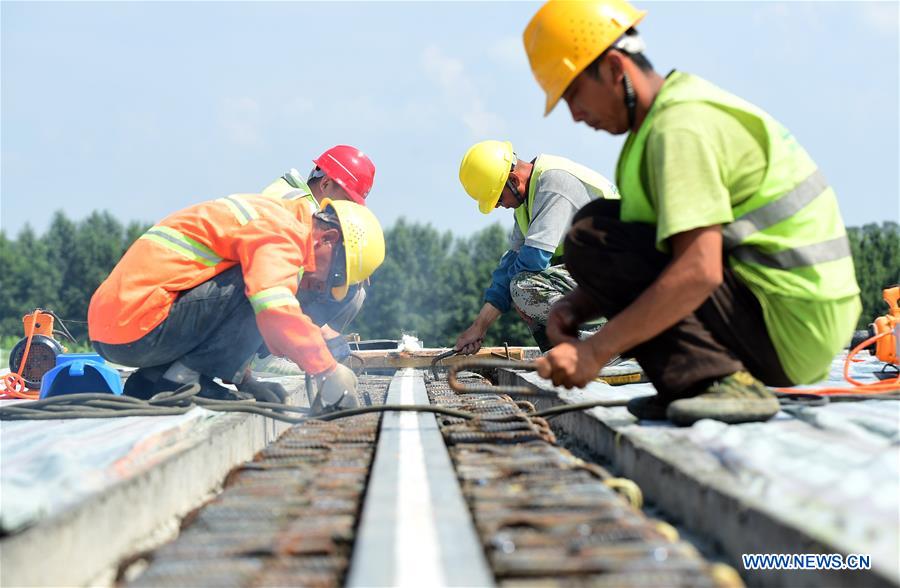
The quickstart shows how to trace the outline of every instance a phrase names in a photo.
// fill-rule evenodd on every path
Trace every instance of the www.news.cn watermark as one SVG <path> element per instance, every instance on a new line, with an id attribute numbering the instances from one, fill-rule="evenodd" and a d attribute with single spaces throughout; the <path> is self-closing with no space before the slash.
<path id="1" fill-rule="evenodd" d="M 845 556 L 841 554 L 773 554 L 742 554 L 742 562 L 745 570 L 871 570 L 871 556 L 866 554 L 849 554 Z"/>

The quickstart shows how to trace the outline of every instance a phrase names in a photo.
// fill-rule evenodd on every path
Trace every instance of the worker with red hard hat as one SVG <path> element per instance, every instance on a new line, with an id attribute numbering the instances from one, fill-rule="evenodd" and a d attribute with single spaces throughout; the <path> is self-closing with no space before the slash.
<path id="1" fill-rule="evenodd" d="M 265 188 L 261 194 L 287 200 L 302 199 L 308 201 L 311 213 L 317 211 L 325 198 L 335 201 L 348 201 L 364 205 L 374 182 L 375 166 L 369 157 L 357 147 L 341 144 L 328 149 L 312 161 L 315 165 L 305 179 L 294 167 Z M 328 293 L 305 290 L 298 293 L 298 297 L 305 312 L 320 329 L 329 349 L 336 360 L 342 361 L 349 357 L 351 350 L 341 334 L 359 313 L 366 297 L 366 292 L 363 284 L 354 284 L 342 301 L 335 301 Z M 281 366 L 280 371 L 294 368 Z M 262 362 L 258 365 L 261 370 L 266 364 Z"/>
<path id="2" fill-rule="evenodd" d="M 365 204 L 365 200 L 373 184 L 375 172 L 374 165 L 367 155 L 358 149 L 348 145 L 338 145 L 327 150 L 314 161 L 317 170 L 313 170 L 313 175 L 318 170 L 323 176 L 331 179 L 339 185 L 346 193 L 349 199 L 359 204 Z"/>

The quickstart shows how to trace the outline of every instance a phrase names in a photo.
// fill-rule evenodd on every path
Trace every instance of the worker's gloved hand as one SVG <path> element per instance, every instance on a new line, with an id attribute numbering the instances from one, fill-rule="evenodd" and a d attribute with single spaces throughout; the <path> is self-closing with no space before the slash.
<path id="1" fill-rule="evenodd" d="M 263 382 L 251 376 L 247 375 L 241 383 L 237 385 L 238 391 L 251 394 L 257 401 L 277 403 L 283 403 L 288 394 L 284 387 L 280 384 L 276 382 Z"/>
<path id="2" fill-rule="evenodd" d="M 325 340 L 326 345 L 334 358 L 339 363 L 351 356 L 351 349 L 345 338 L 341 335 L 336 336 L 338 337 L 329 338 Z"/>
<path id="3" fill-rule="evenodd" d="M 341 410 L 358 407 L 360 403 L 357 397 L 358 380 L 354 372 L 349 368 L 341 364 L 337 364 L 336 368 L 332 371 L 316 377 L 317 393 L 310 410 L 310 415 L 315 416 Z"/>

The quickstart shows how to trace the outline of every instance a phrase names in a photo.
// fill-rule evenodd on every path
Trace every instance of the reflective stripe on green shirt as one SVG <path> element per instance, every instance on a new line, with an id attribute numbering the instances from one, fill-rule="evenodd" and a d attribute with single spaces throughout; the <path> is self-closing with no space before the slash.
<path id="1" fill-rule="evenodd" d="M 795 383 L 809 383 L 825 376 L 835 353 L 849 342 L 860 310 L 853 262 L 834 191 L 791 133 L 760 109 L 692 75 L 674 72 L 668 76 L 640 129 L 628 137 L 617 167 L 617 183 L 622 196 L 622 221 L 656 224 L 658 248 L 666 250 L 670 236 L 703 227 L 721 225 L 726 262 L 760 301 L 767 328 L 785 371 Z"/>

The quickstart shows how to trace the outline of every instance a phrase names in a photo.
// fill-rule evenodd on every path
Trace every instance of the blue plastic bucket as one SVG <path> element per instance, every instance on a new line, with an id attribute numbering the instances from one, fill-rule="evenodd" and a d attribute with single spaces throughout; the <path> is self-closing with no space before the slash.
<path id="1" fill-rule="evenodd" d="M 61 354 L 56 357 L 56 367 L 44 374 L 41 382 L 40 395 L 41 399 L 60 395 L 91 392 L 98 393 L 110 393 L 116 395 L 122 395 L 122 382 L 117 370 L 105 364 L 105 360 L 96 353 L 74 353 L 72 354 Z"/>

